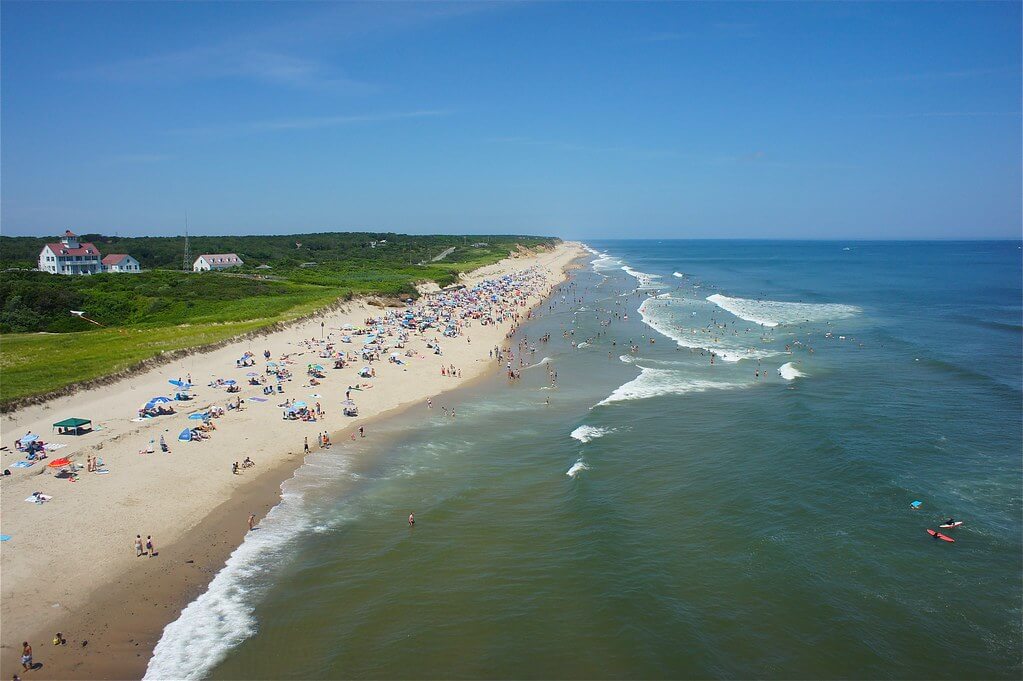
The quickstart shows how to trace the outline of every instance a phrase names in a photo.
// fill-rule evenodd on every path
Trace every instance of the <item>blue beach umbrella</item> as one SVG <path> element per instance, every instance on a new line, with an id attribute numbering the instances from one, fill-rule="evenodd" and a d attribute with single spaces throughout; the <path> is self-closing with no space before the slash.
<path id="1" fill-rule="evenodd" d="M 182 390 L 187 390 L 192 387 L 190 383 L 183 381 L 175 379 L 171 379 L 167 382 L 172 385 Z"/>
<path id="2" fill-rule="evenodd" d="M 231 386 L 236 384 L 236 381 L 232 379 L 231 379 L 224 381 L 224 384 L 227 385 Z"/>
<path id="3" fill-rule="evenodd" d="M 187 418 L 190 420 L 205 420 L 208 416 L 208 414 L 203 412 L 197 412 L 190 414 Z"/>
<path id="4" fill-rule="evenodd" d="M 191 432 L 187 427 L 178 435 L 178 440 L 185 441 L 189 441 L 193 438 L 191 436 Z"/>

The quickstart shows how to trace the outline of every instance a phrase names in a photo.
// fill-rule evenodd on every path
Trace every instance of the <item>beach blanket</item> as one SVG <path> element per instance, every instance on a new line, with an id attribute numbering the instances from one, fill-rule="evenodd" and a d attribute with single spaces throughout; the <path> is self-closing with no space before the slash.
<path id="1" fill-rule="evenodd" d="M 95 471 L 95 472 L 99 474 L 106 474 L 110 473 L 110 471 L 106 469 L 99 469 Z"/>
<path id="2" fill-rule="evenodd" d="M 33 495 L 27 498 L 25 501 L 31 503 L 42 503 L 53 499 L 52 495 L 39 494 L 41 495 Z"/>
<path id="3" fill-rule="evenodd" d="M 13 466 L 16 468 L 27 468 L 32 466 L 36 462 L 32 461 L 21 460 L 16 462 Z"/>
<path id="4" fill-rule="evenodd" d="M 0 542 L 4 542 L 8 541 L 13 537 L 10 535 L 0 535 Z"/>
<path id="5" fill-rule="evenodd" d="M 49 443 L 45 445 L 45 449 L 50 450 L 55 450 L 63 448 L 68 445 L 65 443 Z"/>
<path id="6" fill-rule="evenodd" d="M 249 398 L 249 401 L 258 402 L 264 402 L 268 401 L 267 398 L 255 397 L 251 397 L 253 398 Z"/>

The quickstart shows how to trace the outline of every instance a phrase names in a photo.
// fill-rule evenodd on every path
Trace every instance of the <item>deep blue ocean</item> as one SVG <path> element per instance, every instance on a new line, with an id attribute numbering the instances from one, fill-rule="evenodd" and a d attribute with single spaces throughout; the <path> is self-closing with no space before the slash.
<path id="1" fill-rule="evenodd" d="M 284 501 L 231 559 L 211 587 L 163 636 L 149 676 L 240 678 L 1019 678 L 1023 672 L 1023 421 L 1023 251 L 1019 242 L 588 241 L 593 252 L 523 330 L 527 360 L 522 380 L 510 384 L 501 372 L 442 399 L 459 410 L 457 421 L 426 412 L 382 424 L 347 457 L 314 453 L 285 488 Z M 964 521 L 949 544 L 926 534 L 951 515 Z M 402 525 L 410 508 L 419 520 L 413 531 Z"/>

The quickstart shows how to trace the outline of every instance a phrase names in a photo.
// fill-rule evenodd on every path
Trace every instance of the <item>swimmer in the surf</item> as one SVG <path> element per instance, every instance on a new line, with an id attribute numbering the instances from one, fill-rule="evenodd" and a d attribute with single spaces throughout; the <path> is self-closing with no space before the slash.
<path id="1" fill-rule="evenodd" d="M 410 526 L 414 526 L 415 522 L 414 515 L 414 513 L 410 513 L 408 518 L 408 522 Z"/>

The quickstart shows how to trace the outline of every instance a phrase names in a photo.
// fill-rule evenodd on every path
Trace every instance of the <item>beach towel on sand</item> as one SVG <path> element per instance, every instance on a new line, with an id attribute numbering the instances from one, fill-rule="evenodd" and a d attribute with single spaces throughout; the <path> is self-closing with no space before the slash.
<path id="1" fill-rule="evenodd" d="M 27 468 L 32 466 L 36 462 L 32 461 L 21 460 L 15 463 L 12 467 L 19 468 Z"/>

